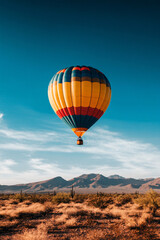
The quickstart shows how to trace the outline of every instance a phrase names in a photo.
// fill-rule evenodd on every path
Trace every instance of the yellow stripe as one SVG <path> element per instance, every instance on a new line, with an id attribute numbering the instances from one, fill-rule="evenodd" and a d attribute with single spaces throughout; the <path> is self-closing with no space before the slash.
<path id="1" fill-rule="evenodd" d="M 92 88 L 91 86 L 92 90 L 91 98 L 90 107 L 95 108 L 97 104 L 99 96 L 100 90 L 100 83 L 98 82 L 92 82 Z"/>
<path id="2" fill-rule="evenodd" d="M 57 81 L 54 81 L 53 86 L 53 95 L 58 108 L 59 111 L 62 107 L 59 99 L 57 87 Z"/>
<path id="3" fill-rule="evenodd" d="M 80 107 L 81 101 L 80 102 L 81 88 L 81 82 L 79 81 L 73 81 L 73 77 L 71 80 L 71 86 L 72 96 L 73 106 L 76 107 Z"/>
<path id="4" fill-rule="evenodd" d="M 110 103 L 111 97 L 111 90 L 108 86 L 109 90 L 108 88 L 108 97 L 106 102 L 105 100 L 105 105 L 104 103 L 102 111 L 104 111 L 104 113 L 107 109 Z"/>
<path id="5" fill-rule="evenodd" d="M 72 107 L 73 106 L 72 103 L 71 88 L 71 83 L 69 82 L 63 82 L 63 89 L 64 97 L 67 107 Z"/>
<path id="6" fill-rule="evenodd" d="M 48 89 L 48 93 L 49 101 L 52 107 L 55 112 L 58 110 L 58 107 L 55 101 L 53 93 L 53 84 L 50 84 Z"/>
<path id="7" fill-rule="evenodd" d="M 82 102 L 81 106 L 84 107 L 88 107 L 90 103 L 91 93 L 91 81 L 84 81 L 84 79 L 81 83 L 82 91 Z"/>
<path id="8" fill-rule="evenodd" d="M 106 84 L 101 83 L 100 86 L 100 94 L 98 102 L 96 108 L 99 109 L 100 109 L 101 105 L 102 106 L 106 93 L 106 88 L 107 90 Z"/>
<path id="9" fill-rule="evenodd" d="M 105 97 L 103 102 L 100 108 L 100 110 L 104 111 L 105 107 L 108 102 L 110 95 L 110 89 L 111 88 L 107 87 Z"/>
<path id="10" fill-rule="evenodd" d="M 53 99 L 51 93 L 51 85 L 49 85 L 48 90 L 48 96 L 50 104 L 54 111 L 55 111 L 55 107 Z"/>
<path id="11" fill-rule="evenodd" d="M 66 108 L 66 105 L 63 93 L 63 87 L 62 83 L 58 83 L 57 86 L 58 96 L 60 101 L 61 107 L 62 108 Z"/>

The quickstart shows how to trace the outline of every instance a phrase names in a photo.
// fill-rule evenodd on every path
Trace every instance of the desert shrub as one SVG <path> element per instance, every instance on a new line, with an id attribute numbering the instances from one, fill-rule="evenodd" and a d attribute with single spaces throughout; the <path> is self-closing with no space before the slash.
<path id="1" fill-rule="evenodd" d="M 38 202 L 43 204 L 44 203 L 50 201 L 52 201 L 52 196 L 51 196 L 48 194 L 36 194 L 34 193 L 30 195 L 30 200 L 33 202 Z"/>
<path id="2" fill-rule="evenodd" d="M 34 193 L 29 196 L 31 202 L 36 203 L 36 202 L 40 202 L 40 195 Z"/>
<path id="3" fill-rule="evenodd" d="M 2 194 L 4 193 L 0 194 L 0 200 L 9 200 L 10 198 L 10 194 Z"/>
<path id="4" fill-rule="evenodd" d="M 102 209 L 106 208 L 109 204 L 113 203 L 113 199 L 109 197 L 104 196 L 100 196 L 94 195 L 88 199 L 88 203 L 89 205 L 93 205 L 95 207 Z"/>
<path id="5" fill-rule="evenodd" d="M 27 199 L 25 194 L 22 193 L 22 191 L 19 193 L 17 193 L 12 195 L 11 194 L 9 198 L 15 200 L 19 201 L 17 202 L 22 202 Z"/>
<path id="6" fill-rule="evenodd" d="M 50 202 L 49 201 L 51 202 L 53 197 L 53 195 L 49 194 L 42 194 L 40 198 L 40 203 Z"/>
<path id="7" fill-rule="evenodd" d="M 160 209 L 160 198 L 159 194 L 155 192 L 155 191 L 151 189 L 151 190 L 147 192 L 147 193 L 143 195 L 138 195 L 140 196 L 136 199 L 135 200 L 135 201 L 140 207 L 145 208 L 149 208 L 153 215 L 155 215 L 156 212 L 159 207 Z"/>
<path id="8" fill-rule="evenodd" d="M 116 199 L 116 204 L 117 206 L 121 206 L 127 203 L 132 203 L 132 195 L 130 194 L 121 194 L 117 196 Z"/>
<path id="9" fill-rule="evenodd" d="M 73 200 L 75 203 L 82 203 L 87 199 L 87 195 L 83 194 L 75 194 Z"/>
<path id="10" fill-rule="evenodd" d="M 57 204 L 64 203 L 69 203 L 71 201 L 70 196 L 70 194 L 66 193 L 57 193 L 56 195 L 52 197 L 52 202 Z"/>

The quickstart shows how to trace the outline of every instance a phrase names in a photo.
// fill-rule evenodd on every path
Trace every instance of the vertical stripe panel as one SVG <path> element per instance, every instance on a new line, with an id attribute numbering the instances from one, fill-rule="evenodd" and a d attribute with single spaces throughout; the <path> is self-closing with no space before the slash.
<path id="1" fill-rule="evenodd" d="M 81 127 L 84 127 L 89 118 L 87 115 L 89 109 L 90 101 L 91 103 L 92 88 L 92 84 L 91 71 L 83 70 L 82 73 L 82 80 L 81 84 L 82 88 L 82 100 L 81 107 L 82 107 L 81 111 L 81 115 L 83 115 L 84 116 L 82 120 L 81 121 Z M 84 76 L 87 75 L 87 77 Z M 81 117 L 82 119 L 82 116 Z"/>
<path id="2" fill-rule="evenodd" d="M 62 118 L 63 117 L 60 112 L 57 112 L 59 109 L 54 96 L 54 89 L 53 91 L 54 85 L 53 87 L 54 79 L 56 77 L 53 77 L 51 81 L 50 88 L 50 96 L 49 94 L 50 98 L 48 98 L 52 100 L 51 101 L 54 107 L 55 111 L 58 116 L 58 117 Z"/>
<path id="3" fill-rule="evenodd" d="M 51 82 L 48 88 L 48 93 L 49 101 L 51 105 L 51 106 L 53 109 L 56 114 L 57 108 L 53 99 L 52 94 L 53 89 L 53 85 Z"/>
<path id="4" fill-rule="evenodd" d="M 62 109 L 60 110 L 63 111 L 63 116 L 65 116 L 66 121 L 68 121 L 69 125 L 70 123 L 72 127 L 73 125 L 73 123 L 69 115 L 68 109 L 66 108 L 66 104 L 64 99 L 63 90 L 62 81 L 64 73 L 64 70 L 62 70 L 59 74 L 57 81 L 57 89 L 59 101 Z"/>
<path id="5" fill-rule="evenodd" d="M 64 97 L 67 108 L 70 115 L 70 117 L 72 120 L 73 125 L 76 129 L 76 124 L 75 120 L 72 115 L 76 114 L 74 113 L 74 109 L 72 101 L 71 86 L 71 78 L 72 68 L 74 67 L 70 67 L 69 69 L 68 67 L 64 73 L 63 80 L 62 79 L 63 91 Z"/>
<path id="6" fill-rule="evenodd" d="M 62 117 L 64 117 L 64 113 L 62 108 L 58 94 L 58 88 L 57 90 L 58 81 L 57 83 L 59 74 L 56 74 L 56 75 L 53 82 L 53 95 L 56 103 L 58 107 L 58 112 L 60 113 Z M 65 121 L 71 128 L 72 126 L 71 127 L 70 123 L 67 118 L 63 119 L 65 118 L 62 118 L 64 122 Z"/>
<path id="7" fill-rule="evenodd" d="M 81 77 L 80 79 L 81 73 L 77 66 L 76 68 L 75 68 L 72 69 L 71 80 L 71 90 L 72 100 L 75 116 L 74 114 L 74 118 L 76 125 L 76 127 L 80 127 L 80 111 L 81 101 L 80 103 L 81 99 Z"/>
<path id="8" fill-rule="evenodd" d="M 100 109 L 100 108 L 103 103 L 106 93 L 106 84 L 101 83 L 100 86 L 100 94 L 96 108 L 99 109 Z"/>

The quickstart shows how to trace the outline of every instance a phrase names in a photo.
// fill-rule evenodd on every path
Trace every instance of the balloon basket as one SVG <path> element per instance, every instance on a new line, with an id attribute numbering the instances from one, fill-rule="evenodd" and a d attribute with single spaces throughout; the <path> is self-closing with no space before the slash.
<path id="1" fill-rule="evenodd" d="M 81 137 L 78 137 L 77 141 L 77 145 L 83 145 L 83 141 Z"/>

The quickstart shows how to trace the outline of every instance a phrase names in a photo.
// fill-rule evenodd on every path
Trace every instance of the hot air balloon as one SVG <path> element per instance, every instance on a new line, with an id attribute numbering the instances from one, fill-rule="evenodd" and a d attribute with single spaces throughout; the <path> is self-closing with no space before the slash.
<path id="1" fill-rule="evenodd" d="M 82 135 L 102 116 L 108 107 L 110 102 L 111 96 L 111 87 L 109 82 L 105 75 L 96 69 L 91 67 L 81 66 L 72 66 L 59 71 L 54 75 L 49 84 L 48 93 L 49 101 L 53 109 L 60 119 L 62 119 L 72 130 L 78 137 L 77 144 L 79 145 L 83 145 Z"/>

